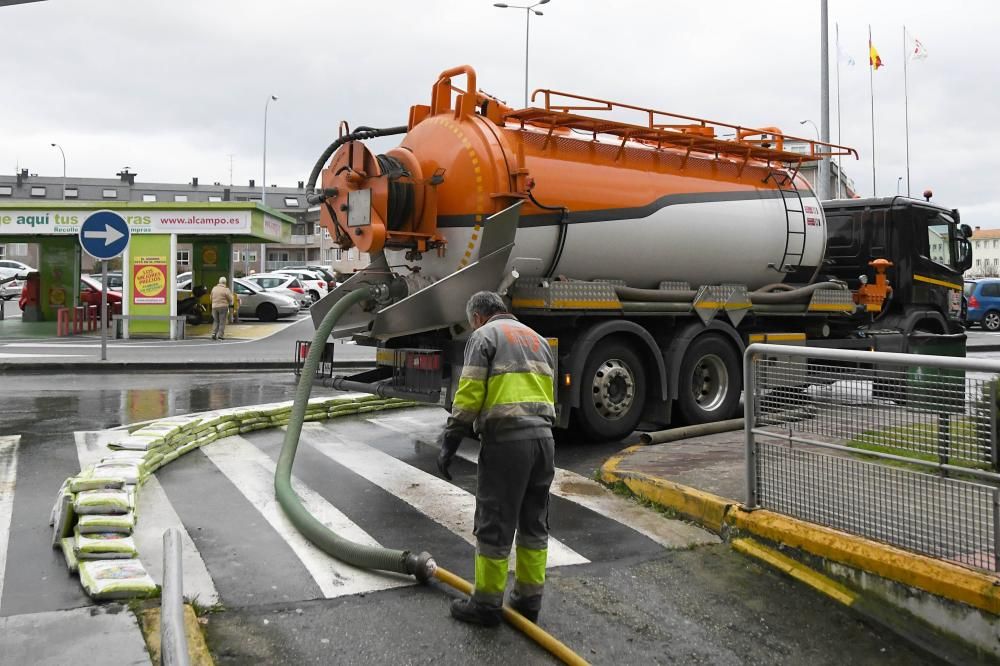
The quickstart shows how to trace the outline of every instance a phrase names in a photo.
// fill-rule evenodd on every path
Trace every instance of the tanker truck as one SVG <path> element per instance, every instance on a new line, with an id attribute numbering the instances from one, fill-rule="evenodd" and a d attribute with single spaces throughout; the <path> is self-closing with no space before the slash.
<path id="1" fill-rule="evenodd" d="M 368 253 L 372 261 L 311 309 L 316 324 L 346 294 L 364 285 L 372 294 L 340 317 L 331 336 L 378 347 L 375 370 L 327 381 L 336 388 L 423 399 L 449 407 L 460 375 L 468 324 L 464 308 L 470 295 L 485 288 L 505 295 L 514 314 L 551 341 L 558 364 L 555 392 L 559 427 L 575 424 L 591 439 L 620 439 L 641 424 L 699 423 L 730 418 L 739 410 L 742 350 L 753 341 L 897 351 L 909 350 L 914 336 L 961 336 L 962 272 L 971 260 L 967 227 L 959 224 L 959 214 L 926 201 L 898 197 L 821 203 L 799 170 L 808 161 L 857 153 L 849 148 L 785 135 L 776 127 L 750 128 L 546 89 L 534 91 L 530 107 L 518 110 L 479 90 L 474 69 L 462 66 L 441 73 L 431 88 L 430 103 L 411 106 L 405 126 L 382 128 L 340 126 L 340 136 L 322 153 L 309 178 L 309 199 L 338 246 Z M 399 146 L 375 155 L 365 140 L 401 134 Z"/>

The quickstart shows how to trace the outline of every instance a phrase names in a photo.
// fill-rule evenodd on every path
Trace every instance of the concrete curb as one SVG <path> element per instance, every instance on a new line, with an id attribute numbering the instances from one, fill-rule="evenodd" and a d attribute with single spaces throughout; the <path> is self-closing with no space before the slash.
<path id="1" fill-rule="evenodd" d="M 804 551 L 808 554 L 874 574 L 883 578 L 996 615 L 1000 615 L 1000 582 L 997 578 L 952 564 L 764 510 L 745 511 L 736 501 L 640 472 L 621 472 L 617 468 L 629 453 L 640 447 L 630 447 L 607 461 L 600 469 L 601 479 L 606 483 L 623 483 L 637 496 L 678 513 L 718 533 L 723 533 L 728 529 L 752 534 L 768 541 Z"/>

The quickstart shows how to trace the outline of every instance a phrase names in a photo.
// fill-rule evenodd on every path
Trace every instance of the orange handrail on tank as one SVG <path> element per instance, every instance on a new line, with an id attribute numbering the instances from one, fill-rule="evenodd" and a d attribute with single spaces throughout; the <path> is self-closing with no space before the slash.
<path id="1" fill-rule="evenodd" d="M 755 128 L 647 108 L 629 104 L 547 89 L 536 89 L 531 96 L 532 103 L 539 94 L 545 103 L 542 108 L 531 107 L 506 113 L 506 119 L 551 130 L 557 127 L 575 129 L 592 133 L 612 135 L 622 139 L 652 144 L 659 148 L 668 146 L 703 153 L 795 164 L 837 156 L 859 156 L 853 148 L 785 134 L 775 127 Z M 637 111 L 645 118 L 642 124 L 624 122 L 575 114 L 576 111 L 613 111 L 617 110 Z M 801 142 L 809 147 L 805 154 L 784 150 L 787 142 Z M 718 128 L 731 135 L 733 139 L 720 138 Z"/>
<path id="2" fill-rule="evenodd" d="M 475 113 L 477 97 L 476 72 L 470 65 L 462 65 L 443 71 L 439 76 L 432 90 L 431 115 L 452 111 L 452 92 L 458 92 L 455 110 L 464 115 L 470 115 Z M 463 74 L 466 78 L 467 85 L 464 91 L 451 85 L 451 77 Z"/>

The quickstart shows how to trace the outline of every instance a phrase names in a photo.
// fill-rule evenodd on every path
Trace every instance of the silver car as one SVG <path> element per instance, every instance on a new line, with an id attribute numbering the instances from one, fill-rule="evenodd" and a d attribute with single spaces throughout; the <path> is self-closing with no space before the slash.
<path id="1" fill-rule="evenodd" d="M 290 316 L 299 312 L 300 307 L 299 302 L 292 298 L 279 293 L 266 291 L 256 284 L 248 280 L 238 278 L 233 281 L 233 289 L 239 300 L 239 317 L 256 317 L 261 321 L 270 322 L 282 317 Z"/>

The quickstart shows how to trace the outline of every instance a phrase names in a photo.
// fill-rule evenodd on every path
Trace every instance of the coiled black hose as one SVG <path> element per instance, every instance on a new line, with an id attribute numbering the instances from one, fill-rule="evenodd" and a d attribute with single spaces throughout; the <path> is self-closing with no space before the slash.
<path id="1" fill-rule="evenodd" d="M 337 139 L 326 148 L 315 164 L 309 176 L 306 187 L 306 192 L 312 192 L 315 188 L 316 183 L 325 164 L 339 147 L 345 143 L 357 140 L 365 140 L 385 136 L 404 134 L 408 131 L 408 126 L 400 126 L 378 129 L 365 126 L 361 126 Z M 309 194 L 306 199 L 312 204 L 320 203 L 325 197 L 314 194 Z"/>

